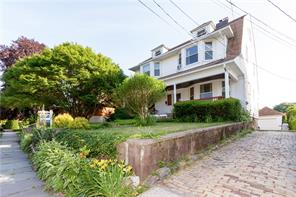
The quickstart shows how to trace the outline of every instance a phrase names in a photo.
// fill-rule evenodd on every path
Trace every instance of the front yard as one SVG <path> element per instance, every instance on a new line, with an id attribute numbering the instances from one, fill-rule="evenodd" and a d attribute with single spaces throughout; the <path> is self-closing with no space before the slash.
<path id="1" fill-rule="evenodd" d="M 77 131 L 86 132 L 92 132 L 111 133 L 114 135 L 118 135 L 123 136 L 127 138 L 157 138 L 166 134 L 178 132 L 192 129 L 209 127 L 214 126 L 216 126 L 226 124 L 231 122 L 221 122 L 207 123 L 185 122 L 157 122 L 155 125 L 143 127 L 134 125 L 132 120 L 118 120 L 113 123 L 109 124 L 94 124 L 90 127 L 94 128 L 90 130 L 79 130 Z"/>

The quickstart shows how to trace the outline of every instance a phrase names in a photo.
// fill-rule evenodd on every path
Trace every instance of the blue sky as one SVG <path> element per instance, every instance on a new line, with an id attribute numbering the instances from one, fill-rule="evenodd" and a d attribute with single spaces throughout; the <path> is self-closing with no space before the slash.
<path id="1" fill-rule="evenodd" d="M 51 47 L 66 41 L 75 42 L 92 48 L 96 51 L 110 57 L 129 75 L 128 68 L 135 65 L 150 56 L 150 50 L 162 43 L 170 48 L 190 38 L 187 34 L 167 18 L 171 25 L 166 24 L 147 10 L 136 0 L 37 0 L 0 0 L 0 44 L 8 44 L 22 35 L 33 38 Z M 259 65 L 270 71 L 288 79 L 269 74 L 265 71 L 259 70 L 260 100 L 260 106 L 272 106 L 283 101 L 296 101 L 296 63 L 295 59 L 296 47 L 287 46 L 276 42 L 260 32 L 255 30 L 258 61 Z M 273 7 L 265 0 L 231 0 L 236 4 L 269 24 L 273 27 L 296 39 L 296 24 Z M 201 23 L 211 20 L 215 22 L 225 17 L 235 18 L 244 14 L 234 8 L 235 14 L 220 3 L 227 4 L 225 0 L 173 0 L 179 5 L 198 22 Z M 196 26 L 183 15 L 167 0 L 156 0 L 189 31 Z M 296 1 L 282 0 L 272 0 L 293 16 L 296 17 Z M 166 18 L 151 0 L 142 0 L 161 15 Z"/>

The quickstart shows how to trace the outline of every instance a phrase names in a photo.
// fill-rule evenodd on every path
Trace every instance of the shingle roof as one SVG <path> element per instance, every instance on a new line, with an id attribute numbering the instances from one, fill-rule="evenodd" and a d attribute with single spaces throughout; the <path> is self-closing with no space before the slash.
<path id="1" fill-rule="evenodd" d="M 284 114 L 280 112 L 272 109 L 268 107 L 265 107 L 259 110 L 259 116 L 263 116 L 276 115 L 282 115 Z"/>

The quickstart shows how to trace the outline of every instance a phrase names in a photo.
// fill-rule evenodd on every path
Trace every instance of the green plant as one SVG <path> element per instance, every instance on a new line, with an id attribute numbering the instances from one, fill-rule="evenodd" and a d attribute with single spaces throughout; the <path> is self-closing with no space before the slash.
<path id="1" fill-rule="evenodd" d="M 90 128 L 89 122 L 86 118 L 82 117 L 76 117 L 70 124 L 70 128 L 77 129 L 86 129 Z"/>
<path id="2" fill-rule="evenodd" d="M 114 158 L 117 154 L 116 145 L 123 140 L 123 138 L 119 136 L 113 135 L 112 133 L 104 132 L 87 132 L 79 130 L 66 130 L 68 131 L 63 131 L 57 134 L 56 136 L 56 140 L 72 148 L 77 151 L 82 147 L 86 146 L 86 148 L 90 150 L 89 155 L 89 157 L 106 158 Z"/>
<path id="3" fill-rule="evenodd" d="M 134 115 L 130 114 L 126 108 L 122 107 L 117 107 L 119 108 L 116 108 L 114 113 L 108 118 L 108 121 L 113 121 L 119 119 L 131 119 L 135 117 Z"/>
<path id="4" fill-rule="evenodd" d="M 66 113 L 62 114 L 60 114 L 54 118 L 54 126 L 58 128 L 70 128 L 72 123 L 73 123 L 74 119 L 73 118 L 70 114 Z"/>
<path id="5" fill-rule="evenodd" d="M 30 133 L 22 133 L 21 135 L 20 142 L 20 146 L 23 151 L 28 153 L 31 152 L 31 148 L 30 146 L 32 143 L 32 136 L 34 136 Z"/>
<path id="6" fill-rule="evenodd" d="M 116 92 L 116 96 L 122 105 L 124 105 L 129 112 L 136 115 L 137 117 L 145 122 L 145 120 L 150 114 L 150 110 L 155 103 L 165 96 L 165 84 L 161 81 L 149 76 L 145 74 L 136 74 L 129 78 L 125 79 L 121 85 L 117 88 Z"/>
<path id="7" fill-rule="evenodd" d="M 35 147 L 40 143 L 38 142 L 45 141 L 49 141 L 53 140 L 56 134 L 56 131 L 54 129 L 48 128 L 42 128 L 40 129 L 34 129 L 32 132 L 32 143 L 33 147 Z"/>
<path id="8" fill-rule="evenodd" d="M 19 130 L 20 129 L 19 122 L 18 120 L 7 120 L 4 126 L 5 129 Z"/>
<path id="9" fill-rule="evenodd" d="M 148 116 L 144 118 L 138 117 L 134 120 L 136 120 L 136 125 L 139 126 L 150 126 L 155 124 L 156 122 L 156 118 L 153 116 Z"/>
<path id="10" fill-rule="evenodd" d="M 222 121 L 240 121 L 242 117 L 242 109 L 239 99 L 230 98 L 226 99 L 212 101 L 207 101 L 209 100 L 203 101 L 204 100 L 198 101 L 189 101 L 179 102 L 174 105 L 174 114 L 176 118 L 182 121 L 188 121 L 192 122 L 197 121 L 201 122 Z"/>
<path id="11" fill-rule="evenodd" d="M 289 124 L 289 129 L 292 130 L 296 130 L 296 117 L 294 117 L 290 119 Z"/>

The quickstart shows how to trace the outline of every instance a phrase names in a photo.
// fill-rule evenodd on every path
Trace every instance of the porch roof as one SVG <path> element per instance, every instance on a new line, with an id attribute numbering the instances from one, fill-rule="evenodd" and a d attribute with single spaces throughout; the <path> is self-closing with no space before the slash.
<path id="1" fill-rule="evenodd" d="M 224 79 L 224 73 L 222 73 L 220 74 L 211 76 L 198 79 L 182 83 L 176 85 L 176 87 L 177 89 L 189 87 L 190 86 L 197 83 L 200 83 L 213 80 L 218 79 Z M 169 85 L 171 86 L 167 86 L 166 88 L 167 92 L 169 90 L 173 90 L 173 85 Z"/>

